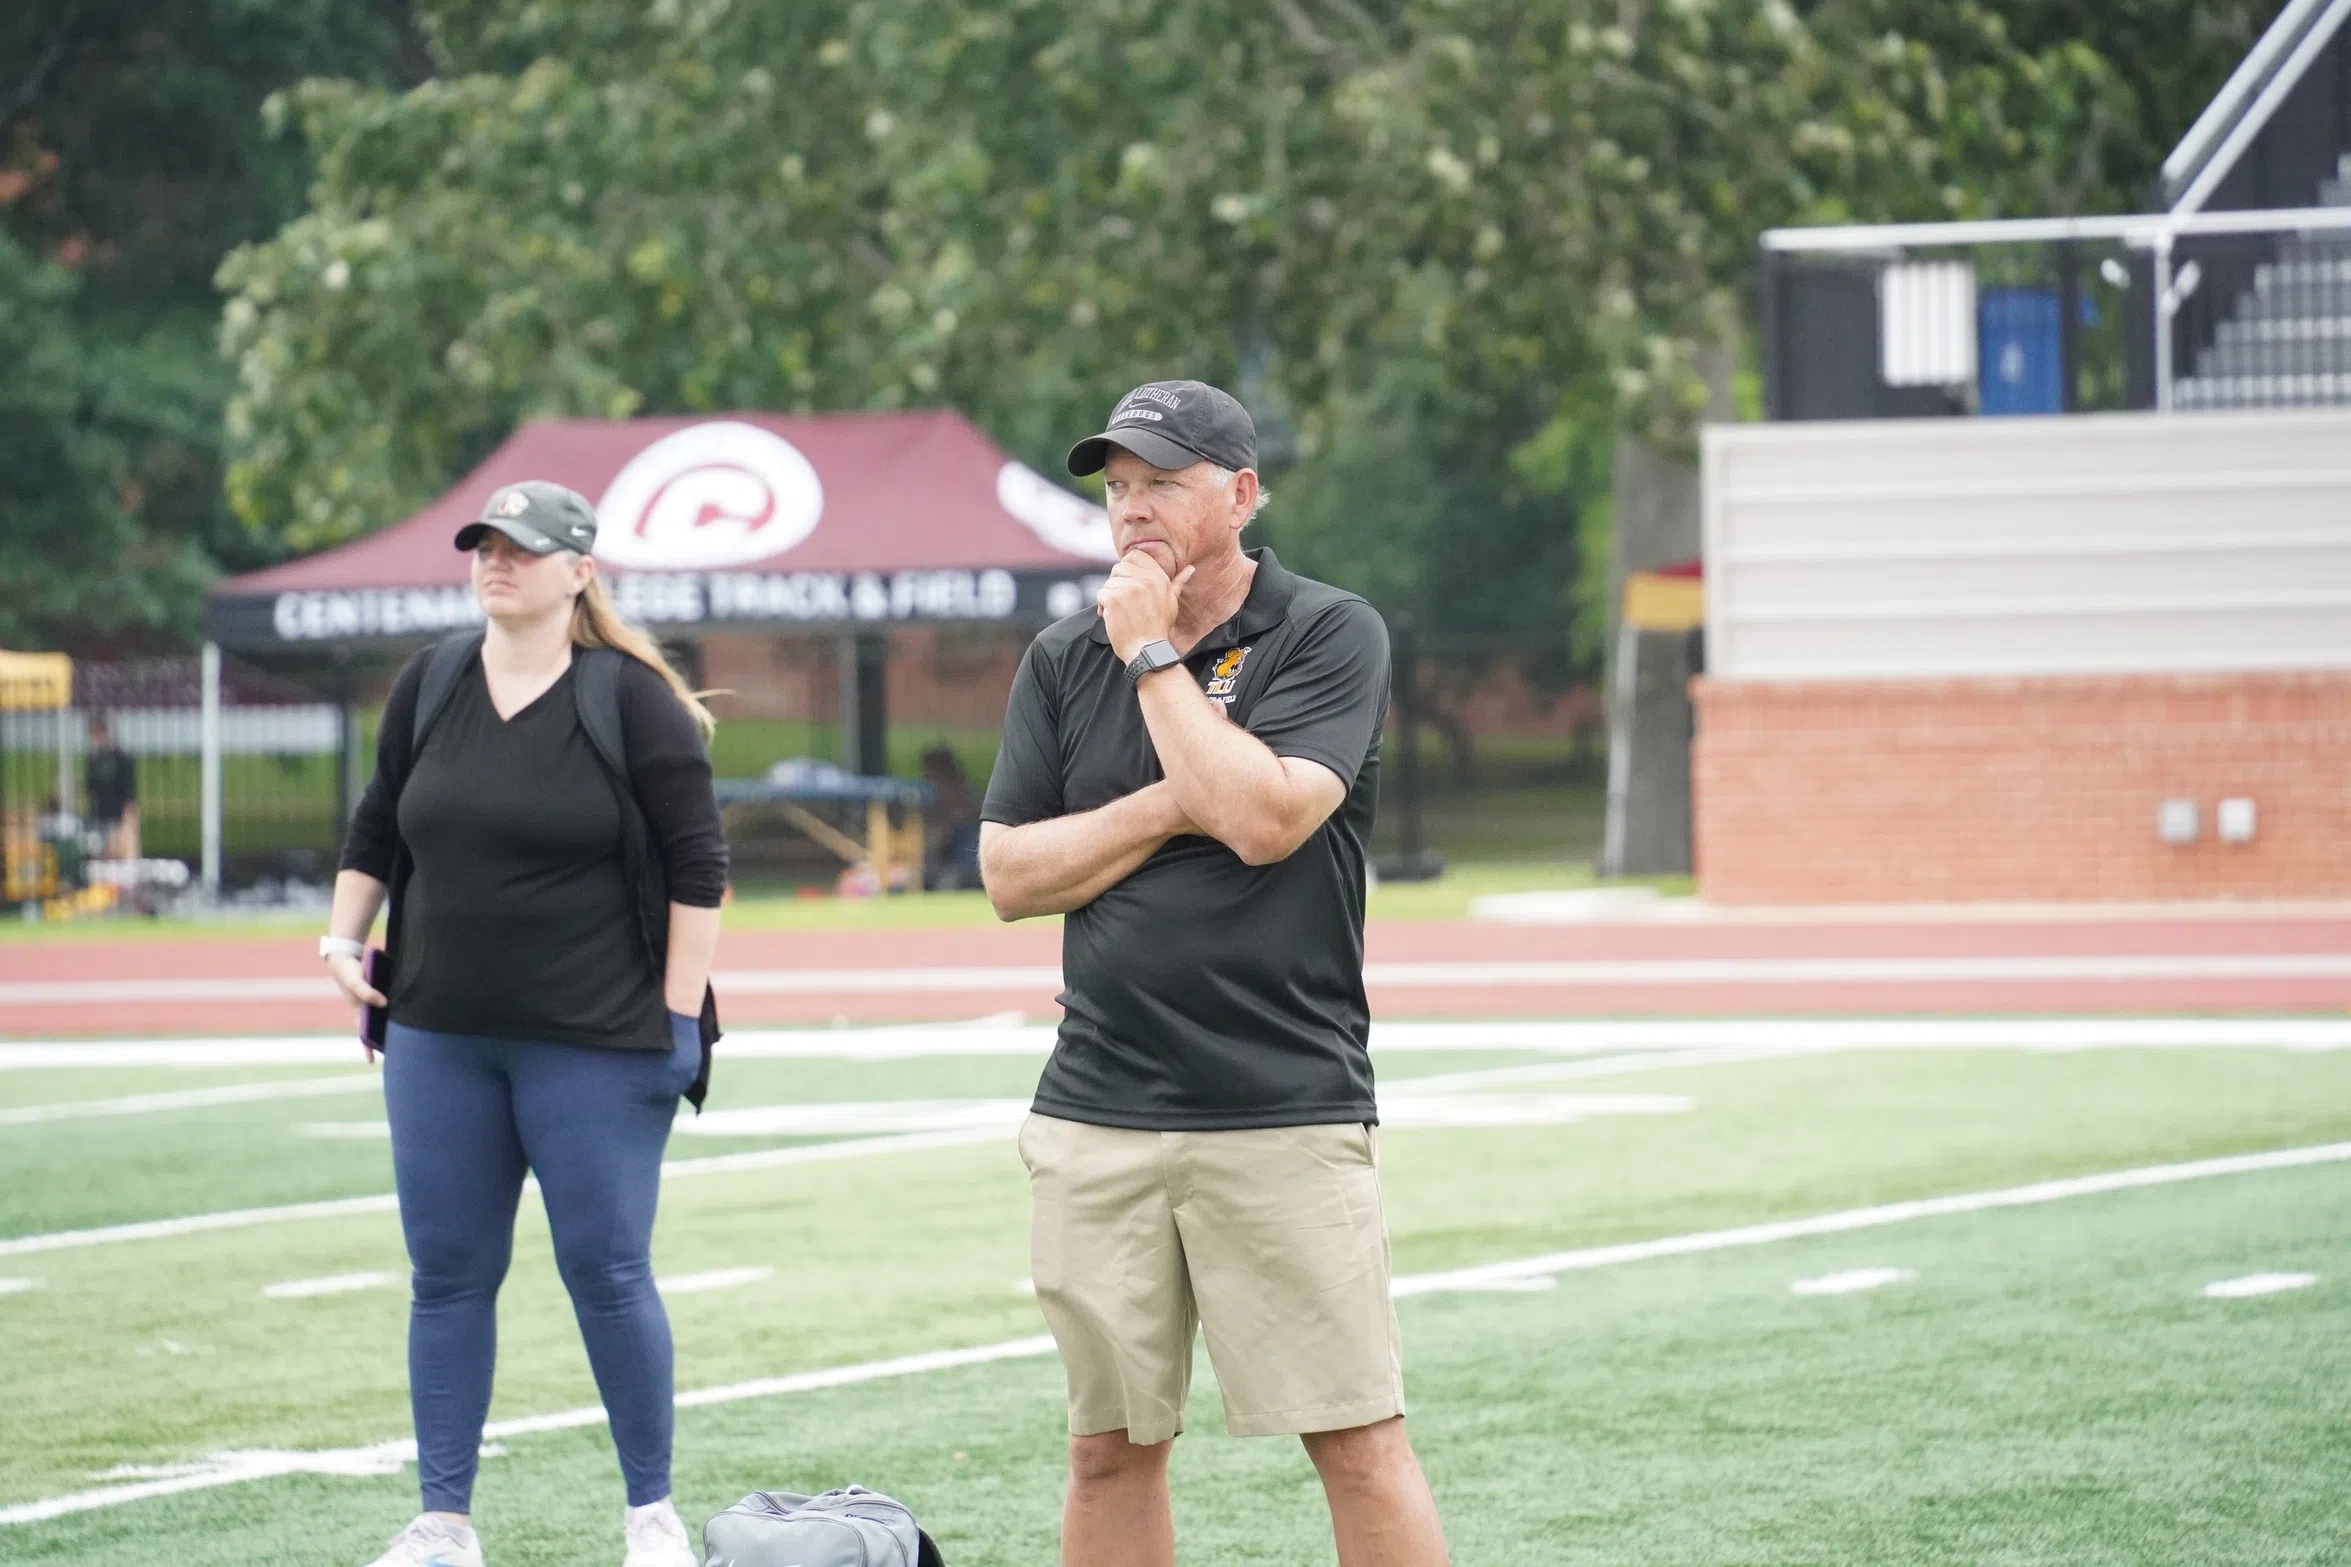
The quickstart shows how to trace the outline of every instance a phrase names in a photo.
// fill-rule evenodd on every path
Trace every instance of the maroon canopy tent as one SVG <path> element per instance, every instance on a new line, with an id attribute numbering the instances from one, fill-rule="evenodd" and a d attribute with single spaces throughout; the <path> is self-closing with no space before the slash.
<path id="1" fill-rule="evenodd" d="M 1115 554 L 1101 508 L 1012 460 L 955 411 L 789 417 L 758 413 L 623 420 L 556 420 L 527 424 L 448 492 L 410 519 L 342 547 L 216 584 L 206 616 L 211 639 L 234 652 L 282 653 L 426 639 L 480 621 L 454 534 L 500 485 L 526 479 L 556 480 L 586 495 L 599 509 L 598 557 L 624 613 L 667 638 L 795 625 L 878 631 L 895 622 L 1046 622 L 1087 605 Z"/>

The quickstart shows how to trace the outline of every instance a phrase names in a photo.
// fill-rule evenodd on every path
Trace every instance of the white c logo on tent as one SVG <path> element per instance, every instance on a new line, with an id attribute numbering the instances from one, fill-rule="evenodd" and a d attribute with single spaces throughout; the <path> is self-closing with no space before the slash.
<path id="1" fill-rule="evenodd" d="M 617 474 L 598 503 L 597 557 L 623 569 L 688 570 L 740 565 L 778 555 L 812 533 L 823 510 L 823 488 L 813 467 L 794 445 L 767 430 L 737 421 L 712 421 L 674 432 L 640 451 Z"/>
<path id="2" fill-rule="evenodd" d="M 1105 509 L 1065 489 L 1018 462 L 1006 462 L 997 478 L 997 497 L 1002 507 L 1048 545 L 1086 560 L 1113 561 L 1119 558 Z"/>

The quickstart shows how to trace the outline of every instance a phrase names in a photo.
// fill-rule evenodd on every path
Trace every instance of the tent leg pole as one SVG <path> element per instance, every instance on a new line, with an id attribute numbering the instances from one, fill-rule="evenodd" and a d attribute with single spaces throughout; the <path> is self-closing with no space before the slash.
<path id="1" fill-rule="evenodd" d="M 220 889 L 222 848 L 220 650 L 216 643 L 208 641 L 203 645 L 200 732 L 201 766 L 201 884 L 207 901 L 217 897 Z"/>

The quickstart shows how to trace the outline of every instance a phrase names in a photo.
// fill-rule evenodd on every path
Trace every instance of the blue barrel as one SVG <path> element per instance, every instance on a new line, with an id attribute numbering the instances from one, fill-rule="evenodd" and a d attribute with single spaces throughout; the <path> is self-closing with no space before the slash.
<path id="1" fill-rule="evenodd" d="M 2055 414 L 2064 412 L 2061 313 L 2060 297 L 2055 290 L 2012 287 L 1982 289 L 1979 298 L 1979 406 L 1983 415 L 2030 415 Z"/>

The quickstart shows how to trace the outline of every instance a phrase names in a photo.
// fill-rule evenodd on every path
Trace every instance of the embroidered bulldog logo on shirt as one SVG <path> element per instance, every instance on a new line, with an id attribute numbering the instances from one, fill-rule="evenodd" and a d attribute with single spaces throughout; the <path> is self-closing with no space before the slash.
<path id="1" fill-rule="evenodd" d="M 1230 649 L 1221 656 L 1211 670 L 1211 678 L 1205 690 L 1209 699 L 1227 708 L 1233 700 L 1238 678 L 1253 645 Z"/>

